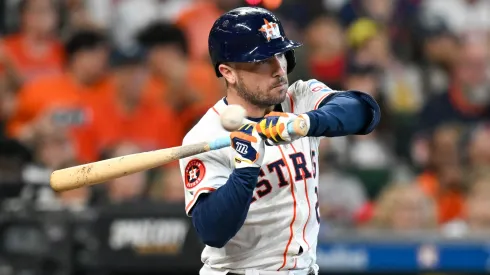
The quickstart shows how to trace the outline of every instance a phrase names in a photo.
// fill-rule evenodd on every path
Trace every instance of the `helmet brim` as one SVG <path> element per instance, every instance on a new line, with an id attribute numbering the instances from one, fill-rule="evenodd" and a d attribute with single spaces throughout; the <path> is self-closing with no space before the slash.
<path id="1" fill-rule="evenodd" d="M 273 40 L 268 43 L 259 46 L 254 48 L 247 53 L 240 56 L 235 60 L 231 62 L 259 62 L 270 58 L 278 54 L 282 54 L 295 49 L 302 46 L 302 44 L 285 38 L 286 39 L 278 39 L 275 41 Z"/>

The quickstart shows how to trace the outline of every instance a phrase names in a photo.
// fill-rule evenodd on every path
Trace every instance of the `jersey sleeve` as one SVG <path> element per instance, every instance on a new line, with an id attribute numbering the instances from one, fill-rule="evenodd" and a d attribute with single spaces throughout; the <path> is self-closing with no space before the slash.
<path id="1" fill-rule="evenodd" d="M 182 159 L 179 161 L 185 194 L 185 210 L 188 216 L 191 216 L 191 211 L 198 199 L 200 195 L 215 191 L 226 183 L 232 171 L 230 164 L 230 159 L 226 154 L 226 149 L 220 149 L 222 150 L 213 151 Z"/>
<path id="2" fill-rule="evenodd" d="M 299 114 L 307 112 L 313 110 L 317 109 L 322 101 L 330 95 L 334 93 L 341 92 L 333 90 L 323 83 L 315 79 L 313 79 L 306 81 L 298 80 L 290 86 L 288 90 L 288 94 L 289 102 L 287 100 L 286 102 L 291 113 Z"/>

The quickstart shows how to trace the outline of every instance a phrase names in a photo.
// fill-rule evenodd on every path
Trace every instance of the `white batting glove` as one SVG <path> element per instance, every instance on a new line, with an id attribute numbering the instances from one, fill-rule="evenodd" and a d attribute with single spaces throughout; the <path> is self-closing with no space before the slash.
<path id="1" fill-rule="evenodd" d="M 267 145 L 274 145 L 287 144 L 293 142 L 293 141 L 305 136 L 310 126 L 310 121 L 308 115 L 304 114 L 299 116 L 293 113 L 277 112 L 271 112 L 262 119 L 258 124 L 257 130 L 260 136 L 265 139 Z M 292 134 L 288 131 L 288 127 L 294 130 Z"/>
<path id="2" fill-rule="evenodd" d="M 242 126 L 236 131 L 235 131 L 230 134 L 231 144 L 236 153 L 234 159 L 235 164 L 235 168 L 256 167 L 261 167 L 264 155 L 265 150 L 265 146 L 264 141 L 259 135 L 256 129 L 256 123 L 250 123 Z"/>

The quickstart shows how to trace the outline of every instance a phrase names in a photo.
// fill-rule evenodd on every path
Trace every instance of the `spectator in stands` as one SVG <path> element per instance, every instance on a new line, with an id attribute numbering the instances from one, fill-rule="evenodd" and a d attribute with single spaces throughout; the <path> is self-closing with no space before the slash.
<path id="1" fill-rule="evenodd" d="M 490 166 L 490 147 L 488 143 L 490 139 L 490 129 L 488 125 L 484 124 L 485 125 L 480 125 L 471 133 L 470 138 L 467 149 L 467 155 L 468 166 L 474 169 L 478 169 Z"/>
<path id="2" fill-rule="evenodd" d="M 194 4 L 188 8 L 183 10 L 177 17 L 175 23 L 178 27 L 184 31 L 186 38 L 189 42 L 189 46 L 188 50 L 189 54 L 189 58 L 194 59 L 207 61 L 209 58 L 207 42 L 210 29 L 218 17 L 224 12 L 237 7 L 241 4 L 239 0 L 194 0 Z"/>
<path id="3" fill-rule="evenodd" d="M 417 33 L 413 32 L 412 26 L 414 25 L 416 16 L 418 12 L 421 0 L 348 0 L 344 5 L 338 14 L 339 18 L 343 25 L 347 27 L 360 18 L 367 18 L 376 22 L 384 28 L 388 29 L 387 34 L 394 49 L 392 49 L 399 59 L 405 60 L 410 60 L 414 45 L 414 37 Z"/>
<path id="4" fill-rule="evenodd" d="M 156 200 L 162 200 L 166 202 L 173 203 L 180 203 L 184 204 L 184 191 L 182 185 L 181 171 L 179 170 L 178 163 L 174 163 L 167 166 L 165 170 L 161 171 L 161 173 L 154 183 L 153 181 L 152 187 L 150 190 L 150 197 Z"/>
<path id="5" fill-rule="evenodd" d="M 0 77 L 0 138 L 6 137 L 5 128 L 5 124 L 6 122 L 12 114 L 14 110 L 15 106 L 15 94 L 12 86 L 8 83 L 7 79 Z"/>
<path id="6" fill-rule="evenodd" d="M 345 25 L 345 26 L 349 25 L 356 20 L 362 17 L 368 17 L 371 19 L 375 20 L 384 25 L 388 25 L 393 18 L 394 12 L 399 1 L 397 0 L 354 0 L 350 1 L 347 1 L 340 11 L 340 17 Z"/>
<path id="7" fill-rule="evenodd" d="M 64 22 L 60 31 L 62 37 L 63 36 L 68 35 L 73 32 L 80 29 L 96 29 L 103 30 L 102 26 L 97 23 L 93 18 L 91 13 L 92 11 L 87 8 L 92 2 L 88 0 L 67 0 L 61 2 L 62 10 L 62 18 Z M 103 0 L 99 0 L 98 2 L 103 2 Z"/>
<path id="8" fill-rule="evenodd" d="M 161 102 L 165 108 L 172 110 L 179 116 L 181 124 L 185 131 L 191 128 L 198 119 L 218 100 L 224 96 L 224 85 L 221 85 L 215 74 L 214 70 L 209 62 L 197 61 L 189 58 L 187 40 L 183 32 L 174 25 L 162 23 L 156 23 L 150 25 L 146 28 L 138 35 L 138 39 L 143 47 L 147 49 L 148 53 L 148 63 L 151 75 L 145 89 L 148 96 L 157 102 Z"/>
<path id="9" fill-rule="evenodd" d="M 459 34 L 465 33 L 469 31 L 480 31 L 488 33 L 490 30 L 490 17 L 488 12 L 490 11 L 490 1 L 484 0 L 426 0 L 422 2 L 422 12 L 427 13 L 427 16 L 442 19 L 450 26 L 451 30 Z"/>
<path id="10" fill-rule="evenodd" d="M 471 185 L 467 198 L 466 196 L 466 220 L 469 228 L 472 232 L 477 233 L 482 233 L 487 232 L 490 228 L 490 202 L 488 199 L 490 195 L 490 178 L 487 171 L 487 175 L 476 179 Z"/>
<path id="11" fill-rule="evenodd" d="M 457 219 L 452 220 L 443 226 L 442 231 L 446 236 L 455 237 L 459 237 L 471 235 L 487 235 L 490 228 L 490 202 L 488 198 L 490 195 L 490 175 L 487 167 L 469 175 L 469 188 L 468 193 L 465 197 L 465 204 L 464 215 Z"/>
<path id="12" fill-rule="evenodd" d="M 116 1 L 112 0 L 68 0 L 70 23 L 74 26 L 81 25 L 94 25 L 99 28 L 104 30 L 108 33 L 115 47 L 124 52 L 128 52 L 136 48 L 138 43 L 135 39 L 135 34 L 152 22 L 160 20 L 167 22 L 174 22 L 182 11 L 192 5 L 195 0 L 122 0 Z"/>
<path id="13" fill-rule="evenodd" d="M 85 30 L 75 33 L 66 44 L 67 61 L 65 74 L 53 76 L 47 76 L 26 84 L 19 93 L 17 99 L 17 106 L 7 125 L 8 134 L 26 143 L 31 143 L 40 132 L 47 133 L 59 133 L 83 126 L 88 121 L 87 106 L 99 100 L 107 91 L 104 79 L 107 59 L 107 43 L 105 37 L 97 32 Z M 74 145 L 79 151 L 78 145 Z"/>
<path id="14" fill-rule="evenodd" d="M 450 81 L 450 77 L 457 60 L 459 52 L 459 39 L 457 35 L 451 31 L 443 19 L 436 17 L 424 16 L 420 15 L 418 19 L 418 24 L 416 30 L 418 34 L 417 38 L 420 52 L 420 66 L 424 72 L 422 78 L 423 83 L 424 99 L 426 100 L 438 93 L 446 92 L 449 87 Z"/>
<path id="15" fill-rule="evenodd" d="M 147 178 L 148 174 L 145 170 L 144 172 L 140 172 L 115 179 L 109 182 L 105 185 L 107 194 L 107 199 L 106 203 L 117 203 L 140 200 L 140 199 L 144 198 L 147 184 Z M 141 148 L 136 145 L 131 143 L 124 142 L 119 144 L 118 144 L 108 150 L 106 158 L 111 158 L 142 152 Z"/>
<path id="16" fill-rule="evenodd" d="M 75 148 L 73 143 L 67 135 L 63 133 L 51 132 L 45 132 L 39 135 L 38 135 L 33 145 L 33 150 L 34 148 L 36 162 L 42 166 L 48 169 L 53 170 L 65 168 L 76 164 Z"/>
<path id="17" fill-rule="evenodd" d="M 309 69 L 309 75 L 314 78 L 325 83 L 332 89 L 340 90 L 346 66 L 346 51 L 345 38 L 340 24 L 332 17 L 319 17 L 310 22 L 305 31 L 305 44 L 307 48 L 307 61 Z"/>
<path id="18" fill-rule="evenodd" d="M 56 36 L 56 31 L 58 19 L 57 10 L 52 0 L 21 0 L 18 7 L 20 20 L 19 32 L 4 38 L 0 43 L 0 65 L 12 84 L 16 88 L 25 82 L 31 81 L 39 77 L 49 75 L 57 75 L 61 73 L 63 69 L 64 59 L 64 53 L 62 45 Z"/>
<path id="19" fill-rule="evenodd" d="M 90 106 L 92 121 L 85 127 L 79 131 L 77 139 L 81 149 L 80 159 L 85 162 L 96 161 L 102 151 L 123 142 L 130 142 L 144 151 L 148 151 L 181 145 L 183 137 L 183 132 L 177 118 L 171 110 L 162 108 L 160 103 L 145 96 L 148 91 L 146 85 L 148 74 L 143 62 L 144 58 L 142 51 L 137 51 L 132 55 L 121 52 L 115 52 L 113 56 L 113 76 L 106 95 Z"/>
<path id="20" fill-rule="evenodd" d="M 488 73 L 490 58 L 488 47 L 487 36 L 478 36 L 470 35 L 462 38 L 461 52 L 458 56 L 457 63 L 453 73 L 453 80 L 448 91 L 434 96 L 426 103 L 420 114 L 419 121 L 419 132 L 422 134 L 428 134 L 440 125 L 449 122 L 456 122 L 473 123 L 487 120 L 490 116 L 489 106 L 490 104 L 490 79 Z"/>
<path id="21" fill-rule="evenodd" d="M 490 117 L 489 104 L 490 106 L 490 86 L 489 77 L 487 73 L 489 67 L 490 57 L 487 45 L 487 36 L 480 37 L 472 35 L 468 35 L 460 37 L 460 44 L 455 65 L 451 73 L 452 80 L 448 89 L 440 92 L 428 92 L 433 95 L 424 106 L 418 116 L 418 120 L 415 137 L 412 142 L 413 159 L 419 165 L 423 165 L 427 162 L 428 150 L 428 140 L 432 132 L 441 124 L 454 122 L 467 124 L 469 126 L 476 123 L 487 121 Z"/>
<path id="22" fill-rule="evenodd" d="M 56 132 L 47 131 L 38 133 L 32 145 L 32 149 L 34 153 L 34 163 L 33 163 L 40 173 L 42 171 L 48 174 L 54 170 L 74 166 L 78 164 L 76 157 L 75 145 L 66 132 Z M 76 209 L 86 207 L 89 202 L 91 193 L 89 188 L 79 188 L 73 190 L 57 193 L 57 196 L 62 206 Z"/>
<path id="23" fill-rule="evenodd" d="M 399 184 L 392 184 L 386 187 L 381 194 L 375 204 L 373 215 L 369 229 L 380 230 L 386 230 L 394 232 L 407 232 L 421 230 L 427 230 L 436 229 L 437 225 L 435 205 L 431 198 L 426 195 L 417 185 L 413 184 L 397 183 Z"/>
<path id="24" fill-rule="evenodd" d="M 405 113 L 412 114 L 417 112 L 422 103 L 423 97 L 421 90 L 422 86 L 420 72 L 415 64 L 403 63 L 393 53 L 388 33 L 388 29 L 372 20 L 365 18 L 361 18 L 350 25 L 347 31 L 349 46 L 351 48 L 354 61 L 363 64 L 371 64 L 378 67 L 383 73 L 380 84 L 388 105 L 392 112 L 396 113 Z"/>
<path id="25" fill-rule="evenodd" d="M 443 224 L 454 219 L 461 217 L 464 205 L 464 193 L 465 189 L 463 185 L 463 169 L 461 161 L 460 148 L 462 130 L 456 126 L 450 125 L 445 125 L 438 128 L 434 133 L 430 141 L 429 160 L 427 167 L 417 180 L 418 184 L 422 190 L 436 202 L 437 210 L 437 219 L 439 224 Z"/>

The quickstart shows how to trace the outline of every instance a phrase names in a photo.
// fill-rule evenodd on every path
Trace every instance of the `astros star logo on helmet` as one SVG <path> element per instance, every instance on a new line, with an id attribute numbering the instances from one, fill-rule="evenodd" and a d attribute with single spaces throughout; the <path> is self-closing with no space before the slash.
<path id="1" fill-rule="evenodd" d="M 270 22 L 269 23 L 267 19 L 263 19 L 265 24 L 258 30 L 261 31 L 267 39 L 269 41 L 272 39 L 280 38 L 282 37 L 280 32 L 279 25 L 276 23 Z"/>

